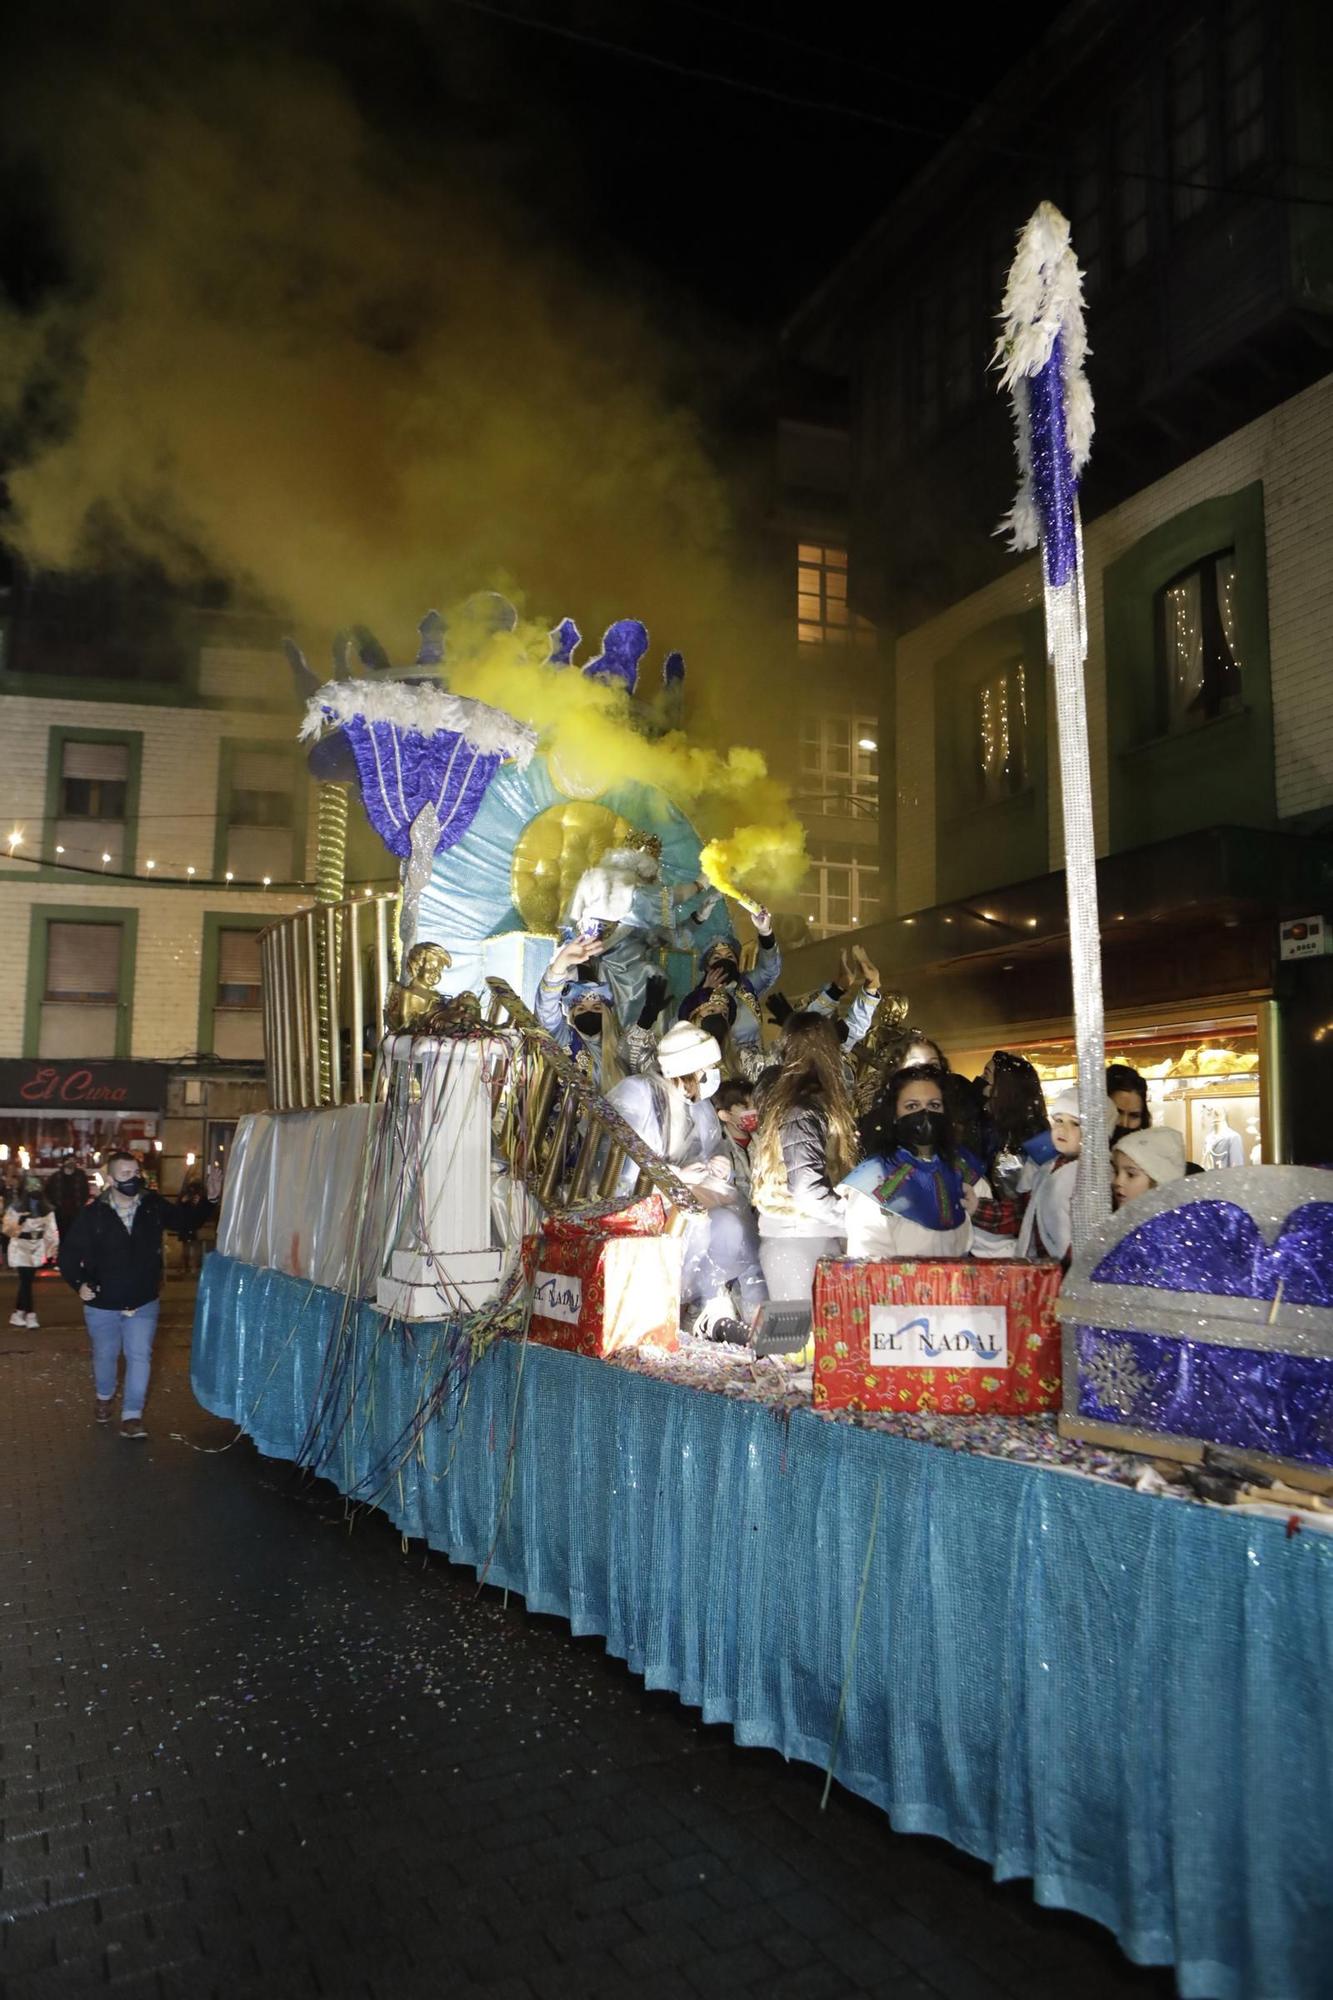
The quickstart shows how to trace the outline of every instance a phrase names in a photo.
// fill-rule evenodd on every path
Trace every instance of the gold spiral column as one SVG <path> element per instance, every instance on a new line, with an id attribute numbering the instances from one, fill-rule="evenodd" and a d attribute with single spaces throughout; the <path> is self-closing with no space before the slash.
<path id="1" fill-rule="evenodd" d="M 322 780 L 318 786 L 315 889 L 317 905 L 336 905 L 344 901 L 346 888 L 346 860 L 349 800 L 347 785 Z M 341 965 L 341 913 L 336 911 L 331 920 L 321 924 L 318 933 L 318 997 L 320 1101 L 334 1103 L 341 1092 L 335 1091 L 334 1039 L 338 1032 L 337 1000 Z"/>

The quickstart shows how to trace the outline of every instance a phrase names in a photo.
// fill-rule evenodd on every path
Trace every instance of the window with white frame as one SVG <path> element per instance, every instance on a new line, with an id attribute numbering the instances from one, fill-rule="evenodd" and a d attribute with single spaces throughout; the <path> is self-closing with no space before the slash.
<path id="1" fill-rule="evenodd" d="M 1159 594 L 1157 628 L 1161 718 L 1167 731 L 1185 729 L 1235 711 L 1242 701 L 1242 663 L 1239 650 L 1237 577 L 1234 548 L 1215 552 L 1171 579 Z"/>
<path id="2" fill-rule="evenodd" d="M 879 878 L 878 849 L 873 846 L 862 847 L 849 843 L 814 843 L 811 852 L 811 867 L 798 903 L 810 937 L 822 937 L 844 932 L 875 921 L 879 913 Z"/>
<path id="3" fill-rule="evenodd" d="M 876 818 L 878 814 L 878 724 L 874 717 L 865 713 L 808 711 L 801 718 L 799 798 L 803 809 L 842 817 Z"/>
<path id="4" fill-rule="evenodd" d="M 832 644 L 874 645 L 875 635 L 870 621 L 851 613 L 848 600 L 848 557 L 846 549 L 810 543 L 797 545 L 797 636 L 802 644 Z"/>

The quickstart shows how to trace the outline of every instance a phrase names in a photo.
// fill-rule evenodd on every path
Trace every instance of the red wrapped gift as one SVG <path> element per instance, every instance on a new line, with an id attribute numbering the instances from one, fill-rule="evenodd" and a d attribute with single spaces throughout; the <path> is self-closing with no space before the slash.
<path id="1" fill-rule="evenodd" d="M 564 1225 L 545 1224 L 540 1234 L 525 1239 L 524 1266 L 534 1289 L 529 1334 L 536 1342 L 600 1358 L 648 1342 L 667 1349 L 678 1347 L 682 1256 L 680 1235 L 605 1234 L 600 1227 L 568 1234 Z"/>
<path id="2" fill-rule="evenodd" d="M 1028 1414 L 1058 1408 L 1061 1382 L 1061 1331 L 1052 1311 L 1062 1278 L 1061 1266 L 1006 1260 L 875 1260 L 827 1259 L 818 1264 L 812 1304 L 815 1353 L 813 1399 L 816 1406 L 849 1409 Z"/>

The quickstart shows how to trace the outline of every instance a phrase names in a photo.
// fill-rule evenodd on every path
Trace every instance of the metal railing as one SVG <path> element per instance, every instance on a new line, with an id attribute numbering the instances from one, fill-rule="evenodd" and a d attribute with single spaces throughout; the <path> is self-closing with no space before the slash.
<path id="1" fill-rule="evenodd" d="M 313 906 L 281 919 L 260 932 L 264 1046 L 270 1108 L 281 1111 L 365 1102 L 369 1096 L 389 988 L 394 975 L 390 941 L 396 894 L 390 893 Z"/>
<path id="2" fill-rule="evenodd" d="M 501 1033 L 507 1030 L 514 1046 L 506 1085 L 495 1108 L 494 1140 L 512 1171 L 545 1211 L 577 1216 L 582 1211 L 656 1192 L 673 1212 L 694 1212 L 702 1206 L 694 1194 L 624 1121 L 503 980 L 491 976 L 488 1022 Z M 628 1186 L 627 1164 L 639 1170 Z"/>

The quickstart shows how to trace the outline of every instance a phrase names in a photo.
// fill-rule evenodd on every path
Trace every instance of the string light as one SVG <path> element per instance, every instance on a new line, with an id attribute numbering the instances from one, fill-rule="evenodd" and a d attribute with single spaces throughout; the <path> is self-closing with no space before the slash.
<path id="1" fill-rule="evenodd" d="M 66 851 L 63 845 L 58 844 L 55 849 L 55 853 L 58 855 L 63 855 Z"/>
<path id="2" fill-rule="evenodd" d="M 233 871 L 226 871 L 225 878 L 226 883 L 231 884 L 234 880 L 234 875 Z"/>
<path id="3" fill-rule="evenodd" d="M 156 867 L 156 862 L 152 858 L 145 861 L 145 866 L 148 871 L 153 871 Z"/>
<path id="4" fill-rule="evenodd" d="M 104 851 L 101 858 L 104 867 L 108 865 L 111 861 L 112 857 L 109 852 Z"/>
<path id="5" fill-rule="evenodd" d="M 266 876 L 262 878 L 263 887 L 268 888 L 271 886 L 271 877 Z"/>
<path id="6" fill-rule="evenodd" d="M 7 837 L 11 855 L 17 847 L 21 845 L 24 837 L 21 830 L 16 829 Z"/>
<path id="7" fill-rule="evenodd" d="M 188 878 L 193 878 L 197 870 L 191 865 L 186 867 L 186 874 Z"/>

